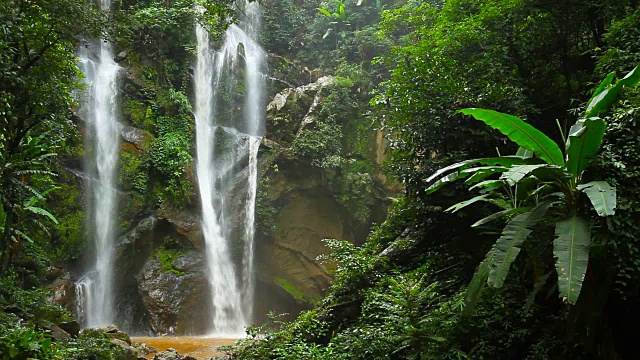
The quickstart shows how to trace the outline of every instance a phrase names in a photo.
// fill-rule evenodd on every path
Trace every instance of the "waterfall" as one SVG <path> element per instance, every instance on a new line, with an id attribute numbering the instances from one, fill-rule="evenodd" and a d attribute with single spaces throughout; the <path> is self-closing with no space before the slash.
<path id="1" fill-rule="evenodd" d="M 254 289 L 253 259 L 254 251 L 254 219 L 257 178 L 257 158 L 259 146 L 264 129 L 265 88 L 264 67 L 265 53 L 255 40 L 260 23 L 260 9 L 258 4 L 245 1 L 243 16 L 247 17 L 237 25 L 231 25 L 225 33 L 223 46 L 217 52 L 211 51 L 209 34 L 201 25 L 196 24 L 197 48 L 197 62 L 195 72 L 195 103 L 197 159 L 197 173 L 202 211 L 202 227 L 206 245 L 207 275 L 211 292 L 211 315 L 210 334 L 217 336 L 242 336 L 246 325 L 252 320 Z M 233 228 L 238 216 L 244 217 L 240 222 L 243 232 Z"/>
<path id="2" fill-rule="evenodd" d="M 114 261 L 113 257 L 114 247 L 114 209 L 116 201 L 115 180 L 115 172 L 118 160 L 119 141 L 117 115 L 117 81 L 120 68 L 114 61 L 112 46 L 106 39 L 92 42 L 98 47 L 97 54 L 92 54 L 85 46 L 79 50 L 80 66 L 85 75 L 88 97 L 83 105 L 84 116 L 89 130 L 89 148 L 93 149 L 93 156 L 87 159 L 87 166 L 97 181 L 89 183 L 90 192 L 88 224 L 89 233 L 94 251 L 94 257 L 92 267 L 77 284 L 77 293 L 81 298 L 77 301 L 82 304 L 82 322 L 84 327 L 102 327 L 114 323 L 114 294 L 113 285 Z M 110 10 L 111 0 L 100 0 L 101 10 Z"/>

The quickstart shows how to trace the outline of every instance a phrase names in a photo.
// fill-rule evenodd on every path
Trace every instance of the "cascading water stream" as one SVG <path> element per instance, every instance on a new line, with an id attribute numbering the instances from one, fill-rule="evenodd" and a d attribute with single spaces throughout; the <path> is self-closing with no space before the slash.
<path id="1" fill-rule="evenodd" d="M 116 194 L 114 180 L 118 157 L 119 144 L 117 108 L 117 81 L 120 68 L 115 62 L 111 44 L 103 39 L 94 43 L 99 45 L 99 49 L 95 57 L 84 47 L 80 49 L 79 56 L 81 69 L 85 75 L 85 81 L 87 85 L 88 98 L 84 105 L 85 118 L 91 132 L 90 137 L 94 151 L 94 159 L 87 159 L 90 169 L 95 165 L 95 182 L 89 183 L 91 198 L 90 216 L 88 218 L 91 240 L 95 251 L 94 261 L 90 270 L 76 284 L 78 300 L 82 310 L 81 319 L 84 327 L 103 327 L 113 323 L 115 315 L 113 280 L 114 225 L 113 212 L 116 201 Z M 109 11 L 111 5 L 111 0 L 100 0 L 101 10 Z"/>
<path id="2" fill-rule="evenodd" d="M 265 79 L 263 73 L 265 53 L 255 40 L 260 17 L 259 4 L 245 1 L 246 20 L 237 25 L 231 25 L 224 35 L 224 43 L 219 51 L 214 52 L 210 49 L 208 32 L 202 26 L 196 25 L 198 49 L 195 73 L 195 102 L 197 161 L 197 172 L 202 211 L 202 227 L 206 245 L 207 275 L 211 291 L 211 302 L 212 318 L 209 332 L 215 336 L 242 336 L 246 325 L 251 321 L 254 292 L 253 258 L 254 218 L 257 181 L 257 155 L 264 127 L 264 99 Z M 232 97 L 229 89 L 237 82 L 244 82 L 243 104 L 239 113 L 228 110 L 237 108 L 227 103 L 223 96 Z M 240 235 L 233 229 L 233 218 L 244 215 Z M 233 249 L 237 247 L 239 243 L 242 247 L 240 265 Z M 244 177 L 245 186 L 238 186 L 238 177 Z M 245 204 L 239 209 L 236 203 L 239 198 Z M 238 192 L 247 195 L 239 197 Z"/>

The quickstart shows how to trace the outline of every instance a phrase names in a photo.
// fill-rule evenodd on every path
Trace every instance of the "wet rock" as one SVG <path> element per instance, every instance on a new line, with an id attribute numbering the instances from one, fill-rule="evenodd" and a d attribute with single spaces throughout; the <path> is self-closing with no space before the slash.
<path id="1" fill-rule="evenodd" d="M 123 140 L 134 145 L 140 152 L 146 150 L 153 136 L 146 131 L 135 127 L 122 124 L 119 124 L 118 128 L 121 136 Z"/>
<path id="2" fill-rule="evenodd" d="M 137 360 L 140 358 L 139 357 L 135 350 L 131 345 L 124 341 L 119 339 L 110 339 L 110 342 L 115 345 L 120 349 L 120 353 L 118 358 L 124 360 Z"/>
<path id="3" fill-rule="evenodd" d="M 58 324 L 59 327 L 73 337 L 75 337 L 79 335 L 81 329 L 80 324 L 76 321 L 68 321 L 70 322 L 65 322 Z"/>
<path id="4" fill-rule="evenodd" d="M 144 343 L 137 343 L 133 342 L 132 346 L 138 357 L 144 357 L 148 355 L 157 353 L 158 351 L 154 348 Z"/>
<path id="5" fill-rule="evenodd" d="M 177 257 L 171 265 L 171 270 L 165 269 L 156 255 L 146 261 L 142 269 L 136 276 L 142 301 L 149 318 L 150 326 L 154 333 L 164 335 L 183 335 L 189 333 L 204 333 L 208 326 L 209 316 L 207 302 L 209 290 L 204 271 L 206 268 L 202 254 L 198 251 L 191 250 Z"/>
<path id="6" fill-rule="evenodd" d="M 197 359 L 191 356 L 184 356 L 178 353 L 175 349 L 171 348 L 170 348 L 165 351 L 160 353 L 159 353 L 152 358 L 154 360 L 197 360 Z"/>
<path id="7" fill-rule="evenodd" d="M 54 325 L 49 327 L 51 334 L 52 337 L 55 341 L 60 342 L 68 339 L 72 337 L 69 333 L 57 326 Z"/>
<path id="8" fill-rule="evenodd" d="M 116 340 L 121 341 L 125 343 L 130 346 L 133 343 L 131 339 L 127 333 L 121 331 L 114 325 L 109 325 L 109 326 L 105 328 L 102 330 L 105 334 L 110 340 Z"/>
<path id="9" fill-rule="evenodd" d="M 307 125 L 313 121 L 317 109 L 321 103 L 324 88 L 333 83 L 334 79 L 329 76 L 325 76 L 312 83 L 293 88 L 288 88 L 275 95 L 273 99 L 267 106 L 267 117 L 269 132 L 269 137 L 285 146 L 291 143 L 296 137 L 300 135 L 300 131 Z"/>
<path id="10" fill-rule="evenodd" d="M 197 248 L 204 248 L 204 241 L 201 228 L 201 223 L 198 216 L 185 210 L 179 210 L 174 208 L 163 206 L 158 210 L 158 217 L 166 220 L 173 225 L 175 229 L 180 235 L 184 236 Z"/>
<path id="11" fill-rule="evenodd" d="M 128 52 L 124 51 L 121 51 L 114 59 L 114 61 L 117 63 L 124 61 L 128 56 Z"/>
<path id="12" fill-rule="evenodd" d="M 46 288 L 51 291 L 51 295 L 47 299 L 48 301 L 59 305 L 71 311 L 75 311 L 75 285 L 71 278 L 70 273 L 61 269 L 57 269 L 55 279 L 50 282 Z"/>

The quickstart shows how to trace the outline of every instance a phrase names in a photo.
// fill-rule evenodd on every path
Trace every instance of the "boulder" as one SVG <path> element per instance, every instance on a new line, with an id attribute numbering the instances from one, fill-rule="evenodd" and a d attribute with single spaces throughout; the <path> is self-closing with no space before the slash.
<path id="1" fill-rule="evenodd" d="M 139 357 L 135 350 L 131 345 L 124 341 L 119 339 L 110 339 L 109 341 L 120 349 L 118 359 L 127 360 L 138 360 Z"/>
<path id="2" fill-rule="evenodd" d="M 127 333 L 121 331 L 114 325 L 109 325 L 109 326 L 103 329 L 103 331 L 107 337 L 111 340 L 117 340 L 126 343 L 129 347 L 133 343 L 131 339 Z"/>
<path id="3" fill-rule="evenodd" d="M 57 326 L 54 325 L 49 327 L 50 331 L 51 331 L 51 335 L 54 341 L 60 342 L 68 339 L 72 337 L 69 333 Z"/>
<path id="4" fill-rule="evenodd" d="M 46 288 L 51 291 L 51 295 L 46 300 L 59 305 L 73 312 L 76 310 L 75 285 L 71 278 L 71 274 L 67 271 L 60 269 L 56 269 L 55 273 L 54 271 L 55 276 L 51 276 L 53 279 Z"/>
<path id="5" fill-rule="evenodd" d="M 175 349 L 171 348 L 170 348 L 165 351 L 159 353 L 152 358 L 154 360 L 197 360 L 196 358 L 189 356 L 184 356 L 178 353 Z"/>
<path id="6" fill-rule="evenodd" d="M 68 321 L 70 322 L 65 322 L 58 324 L 59 327 L 73 337 L 75 337 L 79 335 L 81 328 L 80 324 L 76 321 Z"/>
<path id="7" fill-rule="evenodd" d="M 164 335 L 183 335 L 189 333 L 204 333 L 208 326 L 208 312 L 207 301 L 209 289 L 204 272 L 206 268 L 201 251 L 191 250 L 177 257 L 172 266 L 175 271 L 167 271 L 156 256 L 147 259 L 142 269 L 136 276 L 138 284 L 138 291 L 142 297 L 143 306 L 148 315 L 150 326 L 154 333 Z"/>
<path id="8" fill-rule="evenodd" d="M 187 238 L 192 244 L 196 248 L 202 249 L 204 246 L 204 240 L 201 228 L 201 222 L 198 215 L 185 210 L 180 210 L 166 206 L 162 206 L 159 210 L 157 215 L 160 219 L 164 219 L 170 223 L 175 229 L 177 233 Z"/>
<path id="9" fill-rule="evenodd" d="M 144 130 L 131 126 L 122 124 L 118 124 L 118 129 L 120 133 L 121 138 L 126 142 L 134 145 L 138 151 L 145 151 L 148 147 L 150 142 L 153 137 L 150 133 Z"/>

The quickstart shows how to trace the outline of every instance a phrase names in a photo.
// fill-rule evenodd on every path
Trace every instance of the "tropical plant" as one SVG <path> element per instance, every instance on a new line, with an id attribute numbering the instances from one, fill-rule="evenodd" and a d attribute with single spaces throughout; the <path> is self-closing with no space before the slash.
<path id="1" fill-rule="evenodd" d="M 50 187 L 41 193 L 33 183 L 39 182 L 50 183 L 52 178 L 55 174 L 50 171 L 49 159 L 57 155 L 51 151 L 57 147 L 46 138 L 51 135 L 46 132 L 39 136 L 33 137 L 28 134 L 23 137 L 14 152 L 1 154 L 7 157 L 0 156 L 3 166 L 0 165 L 2 190 L 0 192 L 0 198 L 2 202 L 2 210 L 0 210 L 0 229 L 2 236 L 1 247 L 3 262 L 2 267 L 6 270 L 10 264 L 10 248 L 15 244 L 19 244 L 23 239 L 32 242 L 30 236 L 25 233 L 24 226 L 30 220 L 34 220 L 37 225 L 47 233 L 47 228 L 38 219 L 41 215 L 57 223 L 57 219 L 49 212 L 43 208 L 35 205 L 40 201 L 44 200 L 44 196 L 56 188 Z"/>
<path id="2" fill-rule="evenodd" d="M 634 86 L 640 82 L 640 71 L 639 66 L 613 85 L 614 73 L 610 73 L 598 86 L 586 106 L 584 117 L 578 120 L 570 129 L 566 141 L 564 155 L 557 143 L 535 128 L 515 116 L 491 110 L 475 108 L 462 109 L 460 113 L 472 116 L 499 131 L 521 147 L 516 156 L 502 156 L 462 161 L 439 170 L 425 181 L 432 184 L 426 191 L 430 193 L 455 180 L 466 178 L 465 183 L 480 191 L 480 195 L 451 206 L 445 211 L 454 212 L 479 201 L 488 202 L 499 206 L 501 210 L 476 222 L 473 227 L 479 226 L 501 218 L 508 219 L 499 238 L 477 269 L 467 291 L 465 312 L 469 314 L 473 309 L 485 284 L 497 288 L 502 287 L 510 268 L 529 236 L 544 219 L 556 224 L 553 248 L 560 297 L 572 305 L 578 300 L 587 268 L 591 243 L 591 223 L 581 215 L 579 211 L 586 196 L 599 216 L 604 217 L 614 215 L 616 206 L 616 189 L 604 181 L 582 181 L 585 171 L 600 149 L 606 129 L 606 122 L 598 116 L 607 111 L 624 87 Z M 498 180 L 490 177 L 500 174 Z"/>
<path id="3" fill-rule="evenodd" d="M 325 33 L 322 38 L 325 39 L 333 32 L 335 37 L 336 49 L 338 48 L 339 44 L 339 40 L 338 36 L 344 36 L 344 33 L 340 33 L 345 27 L 350 25 L 348 22 L 348 17 L 343 0 L 339 0 L 339 1 L 334 12 L 332 12 L 326 8 L 321 7 L 317 8 L 318 12 L 323 15 L 330 20 L 329 24 L 330 26 Z"/>

